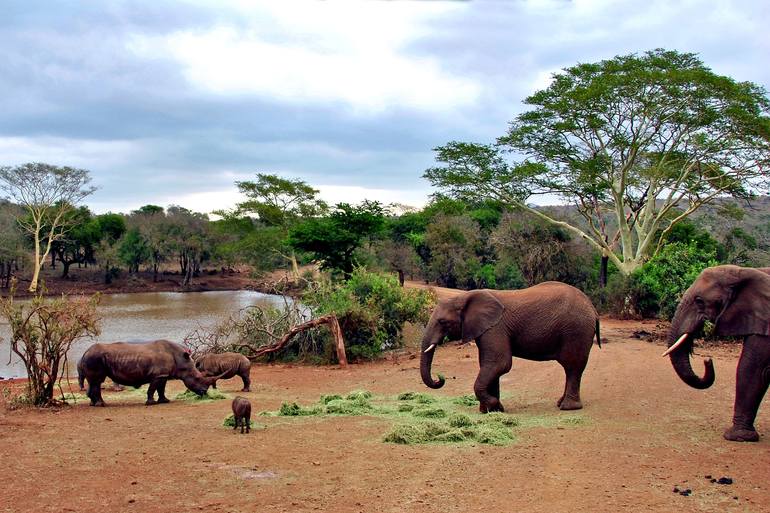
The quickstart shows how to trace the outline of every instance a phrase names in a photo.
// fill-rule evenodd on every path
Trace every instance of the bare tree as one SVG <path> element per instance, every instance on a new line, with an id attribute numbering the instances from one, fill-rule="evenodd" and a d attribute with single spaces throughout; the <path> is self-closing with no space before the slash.
<path id="1" fill-rule="evenodd" d="M 62 167 L 41 163 L 28 163 L 16 167 L 4 166 L 0 168 L 0 189 L 8 195 L 9 199 L 23 207 L 28 215 L 18 217 L 17 222 L 32 236 L 34 243 L 34 258 L 33 273 L 28 292 L 37 292 L 40 271 L 54 241 L 63 237 L 69 227 L 67 214 L 81 201 L 95 191 L 95 187 L 88 186 L 90 176 L 87 170 L 68 167 Z"/>

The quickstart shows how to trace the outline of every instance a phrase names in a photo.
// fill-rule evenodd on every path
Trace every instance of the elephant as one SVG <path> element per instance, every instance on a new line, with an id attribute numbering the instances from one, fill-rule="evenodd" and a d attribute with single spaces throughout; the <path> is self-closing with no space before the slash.
<path id="1" fill-rule="evenodd" d="M 250 374 L 251 362 L 247 357 L 239 353 L 233 352 L 226 352 L 224 353 L 215 353 L 205 354 L 197 358 L 195 362 L 196 368 L 205 376 L 221 375 L 220 379 L 228 379 L 237 375 L 240 376 L 243 382 L 243 387 L 242 392 L 250 392 Z M 211 386 L 216 389 L 216 381 Z"/>
<path id="2" fill-rule="evenodd" d="M 505 291 L 491 290 L 474 290 L 440 302 L 433 311 L 422 340 L 420 369 L 423 382 L 430 388 L 437 389 L 443 386 L 445 381 L 442 376 L 435 382 L 431 375 L 431 366 L 436 346 L 448 336 L 451 340 L 476 341 L 480 369 L 474 385 L 474 392 L 480 403 L 479 409 L 483 413 L 505 410 L 500 401 L 500 377 L 512 368 L 512 356 L 537 361 L 557 360 L 564 369 L 566 376 L 565 390 L 556 405 L 563 410 L 581 409 L 580 386 L 583 372 L 587 364 L 594 337 L 600 345 L 599 316 L 589 298 L 575 287 L 559 282 L 545 282 L 526 289 Z"/>
<path id="3" fill-rule="evenodd" d="M 198 395 L 204 395 L 209 387 L 220 377 L 204 377 L 195 367 L 189 352 L 180 345 L 166 340 L 159 340 L 141 344 L 120 342 L 110 343 L 97 343 L 88 348 L 77 365 L 80 384 L 87 378 L 89 386 L 87 394 L 91 402 L 91 406 L 105 406 L 101 393 L 101 385 L 107 377 L 118 384 L 136 387 L 149 383 L 146 405 L 170 402 L 165 396 L 166 382 L 170 379 L 181 379 L 187 388 Z M 153 398 L 157 390 L 157 401 Z"/>
<path id="4" fill-rule="evenodd" d="M 244 426 L 246 434 L 250 432 L 251 403 L 246 398 L 238 396 L 233 399 L 231 406 L 234 418 L 234 431 L 240 426 L 242 435 L 244 432 Z"/>
<path id="5" fill-rule="evenodd" d="M 668 349 L 662 356 L 669 356 L 674 369 L 681 380 L 695 389 L 707 389 L 713 384 L 715 377 L 712 359 L 704 359 L 705 372 L 702 378 L 695 374 L 690 361 L 693 343 L 707 320 L 713 322 L 715 335 L 743 337 L 743 346 L 736 373 L 736 388 L 732 426 L 723 433 L 725 440 L 753 442 L 760 440 L 753 423 L 770 381 L 770 268 L 755 269 L 731 265 L 721 265 L 705 269 L 695 280 L 682 297 L 673 318 L 668 336 Z"/>

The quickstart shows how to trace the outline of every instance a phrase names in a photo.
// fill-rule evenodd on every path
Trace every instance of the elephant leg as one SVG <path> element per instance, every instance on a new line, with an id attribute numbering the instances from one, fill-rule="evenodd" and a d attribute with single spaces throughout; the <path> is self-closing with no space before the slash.
<path id="1" fill-rule="evenodd" d="M 160 379 L 157 385 L 158 403 L 168 403 L 169 399 L 165 395 L 165 390 L 167 382 L 167 379 Z"/>
<path id="2" fill-rule="evenodd" d="M 105 406 L 101 393 L 101 386 L 104 380 L 104 379 L 98 380 L 100 379 L 94 378 L 95 379 L 88 378 L 88 390 L 87 395 L 89 398 L 92 406 Z"/>
<path id="3" fill-rule="evenodd" d="M 754 442 L 759 440 L 759 436 L 754 427 L 754 421 L 761 402 L 767 390 L 770 379 L 770 345 L 765 337 L 751 336 L 746 339 L 736 372 L 736 393 L 734 407 L 733 426 L 724 432 L 724 438 L 731 441 L 741 441 Z"/>
<path id="4" fill-rule="evenodd" d="M 488 347 L 483 343 L 476 342 L 479 350 L 479 356 L 480 370 L 474 385 L 474 392 L 480 404 L 479 409 L 481 413 L 500 411 L 505 411 L 499 399 L 500 394 L 499 385 L 500 376 L 509 372 L 512 366 L 512 355 L 507 342 L 504 349 Z"/>
<path id="5" fill-rule="evenodd" d="M 243 386 L 242 391 L 245 392 L 249 392 L 250 390 L 250 378 L 249 373 L 244 373 L 240 376 L 243 382 Z"/>
<path id="6" fill-rule="evenodd" d="M 571 410 L 582 409 L 582 402 L 580 398 L 580 390 L 582 375 L 587 364 L 587 356 L 580 358 L 571 358 L 564 360 L 558 360 L 565 372 L 565 386 L 563 394 L 557 402 L 557 406 L 562 410 Z"/>

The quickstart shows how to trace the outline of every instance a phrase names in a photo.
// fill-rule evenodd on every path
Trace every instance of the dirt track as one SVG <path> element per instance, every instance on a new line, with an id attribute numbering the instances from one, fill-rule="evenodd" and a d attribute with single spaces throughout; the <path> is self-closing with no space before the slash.
<path id="1" fill-rule="evenodd" d="M 374 417 L 257 418 L 266 428 L 241 437 L 220 425 L 229 410 L 229 401 L 198 403 L 180 402 L 150 407 L 134 402 L 114 402 L 104 409 L 82 404 L 56 412 L 27 410 L 0 413 L 0 461 L 5 469 L 0 511 L 248 511 L 437 512 L 506 511 L 553 512 L 686 511 L 770 511 L 770 411 L 765 404 L 756 424 L 763 437 L 758 444 L 727 443 L 720 435 L 731 419 L 737 350 L 708 350 L 715 360 L 718 382 L 708 391 L 691 390 L 679 381 L 667 360 L 660 358 L 661 347 L 629 337 L 640 324 L 605 320 L 602 334 L 610 342 L 593 350 L 584 379 L 584 424 L 572 427 L 516 429 L 517 442 L 509 446 L 395 445 L 380 442 L 391 423 Z M 350 366 L 346 369 L 294 366 L 254 366 L 253 392 L 246 394 L 256 410 L 277 409 L 283 401 L 316 402 L 320 394 L 363 389 L 390 396 L 408 390 L 430 392 L 420 381 L 417 360 L 402 355 L 399 359 Z M 513 371 L 502 380 L 503 403 L 509 414 L 561 415 L 554 405 L 564 383 L 559 365 L 515 360 Z M 433 367 L 448 376 L 446 387 L 434 393 L 455 396 L 470 393 L 477 369 L 474 345 L 440 347 Z M 241 386 L 237 378 L 221 384 L 220 390 L 235 395 Z M 733 485 L 712 484 L 705 476 L 733 478 Z M 671 492 L 674 487 L 693 490 L 689 498 Z M 169 397 L 182 389 L 175 381 Z"/>

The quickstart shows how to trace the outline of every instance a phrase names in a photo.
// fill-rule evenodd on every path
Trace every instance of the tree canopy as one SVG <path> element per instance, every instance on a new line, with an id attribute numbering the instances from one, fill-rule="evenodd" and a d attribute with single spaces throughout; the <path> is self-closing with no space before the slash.
<path id="1" fill-rule="evenodd" d="M 765 90 L 758 85 L 715 74 L 694 54 L 659 49 L 639 55 L 630 54 L 595 63 L 578 64 L 554 74 L 551 85 L 524 100 L 531 108 L 511 122 L 508 132 L 491 145 L 453 141 L 436 149 L 436 160 L 442 165 L 426 170 L 424 177 L 447 194 L 460 198 L 491 198 L 522 209 L 579 236 L 610 259 L 621 272 L 629 274 L 658 252 L 670 229 L 698 209 L 721 195 L 742 198 L 770 191 L 766 170 L 770 162 L 770 101 Z M 527 203 L 536 195 L 548 195 L 573 204 L 585 222 L 580 225 L 559 219 Z M 516 155 L 517 159 L 509 163 L 505 153 Z"/>

